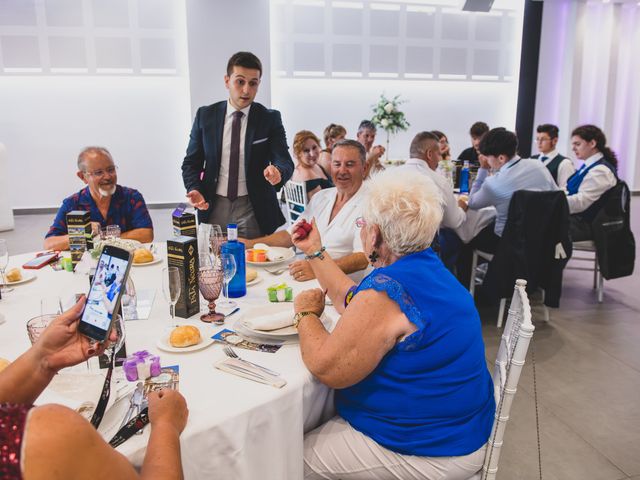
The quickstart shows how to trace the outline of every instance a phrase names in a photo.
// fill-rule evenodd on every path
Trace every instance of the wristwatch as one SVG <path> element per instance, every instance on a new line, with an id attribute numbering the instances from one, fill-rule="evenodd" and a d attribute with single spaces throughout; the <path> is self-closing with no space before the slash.
<path id="1" fill-rule="evenodd" d="M 302 311 L 302 312 L 295 313 L 293 326 L 297 329 L 300 322 L 303 317 L 310 315 L 318 316 L 315 312 L 309 311 Z"/>

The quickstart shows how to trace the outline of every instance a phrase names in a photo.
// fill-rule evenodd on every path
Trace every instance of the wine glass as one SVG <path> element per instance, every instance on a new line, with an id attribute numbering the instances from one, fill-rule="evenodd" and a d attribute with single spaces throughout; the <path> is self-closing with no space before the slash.
<path id="1" fill-rule="evenodd" d="M 137 319 L 137 295 L 135 285 L 130 275 L 127 279 L 121 299 L 121 312 L 124 320 L 133 320 Z"/>
<path id="2" fill-rule="evenodd" d="M 200 317 L 201 321 L 208 323 L 212 322 L 217 325 L 222 325 L 224 322 L 225 315 L 215 312 L 216 301 L 220 295 L 223 281 L 223 272 L 219 264 L 213 261 L 210 254 L 206 253 L 199 253 L 199 265 L 198 278 L 199 288 L 202 295 L 208 302 L 209 311 Z"/>
<path id="3" fill-rule="evenodd" d="M 175 305 L 177 302 L 181 292 L 181 284 L 179 271 L 177 267 L 167 267 L 163 269 L 163 293 L 166 299 L 170 304 L 170 310 L 172 321 L 175 319 Z"/>
<path id="4" fill-rule="evenodd" d="M 8 285 L 5 275 L 5 270 L 8 265 L 9 258 L 9 254 L 7 244 L 5 239 L 0 239 L 0 279 L 2 282 L 0 289 L 3 294 L 10 292 L 14 289 Z"/>
<path id="5" fill-rule="evenodd" d="M 228 291 L 229 287 L 229 283 L 234 276 L 237 268 L 235 259 L 233 255 L 228 253 L 221 253 L 220 258 L 221 268 L 223 272 L 224 282 L 224 292 L 225 300 L 221 302 L 218 302 L 218 306 L 225 308 L 232 308 L 237 306 L 236 301 L 229 301 L 229 295 Z"/>

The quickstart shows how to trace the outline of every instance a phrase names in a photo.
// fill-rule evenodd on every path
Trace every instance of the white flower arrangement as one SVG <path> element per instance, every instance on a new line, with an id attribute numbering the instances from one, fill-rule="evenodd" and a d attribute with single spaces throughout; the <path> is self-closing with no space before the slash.
<path id="1" fill-rule="evenodd" d="M 406 119 L 404 113 L 398 110 L 398 106 L 405 102 L 399 100 L 399 95 L 397 95 L 390 100 L 386 98 L 384 94 L 382 94 L 377 104 L 372 106 L 374 114 L 371 120 L 375 125 L 382 128 L 389 134 L 394 134 L 398 132 L 407 130 L 410 124 Z"/>

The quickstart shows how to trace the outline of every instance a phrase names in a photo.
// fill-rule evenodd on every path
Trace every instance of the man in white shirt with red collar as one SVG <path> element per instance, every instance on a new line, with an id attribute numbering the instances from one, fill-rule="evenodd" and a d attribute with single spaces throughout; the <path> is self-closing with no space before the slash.
<path id="1" fill-rule="evenodd" d="M 366 160 L 365 148 L 356 140 L 341 140 L 335 144 L 332 152 L 331 175 L 336 187 L 324 189 L 314 195 L 299 219 L 310 223 L 315 219 L 316 225 L 324 243 L 324 247 L 342 270 L 351 276 L 352 280 L 359 282 L 364 277 L 368 264 L 366 256 L 364 255 L 359 230 L 356 226 L 356 221 L 362 214 L 362 205 Z M 291 231 L 280 230 L 270 235 L 251 239 L 241 239 L 247 248 L 252 248 L 257 243 L 263 243 L 269 246 L 292 247 Z M 289 273 L 296 281 L 307 281 L 316 277 L 307 259 L 292 262 L 289 266 Z"/>

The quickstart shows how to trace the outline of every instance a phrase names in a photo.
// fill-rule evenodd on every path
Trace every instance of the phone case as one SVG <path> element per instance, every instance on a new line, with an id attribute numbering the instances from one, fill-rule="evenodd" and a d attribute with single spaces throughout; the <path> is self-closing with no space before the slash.
<path id="1" fill-rule="evenodd" d="M 30 265 L 28 264 L 34 260 L 38 259 L 38 257 L 35 258 L 26 263 L 21 267 L 24 269 L 39 269 L 57 260 L 58 259 L 58 255 L 57 254 L 50 257 L 46 256 L 48 255 L 43 255 L 40 263 L 32 264 Z"/>

